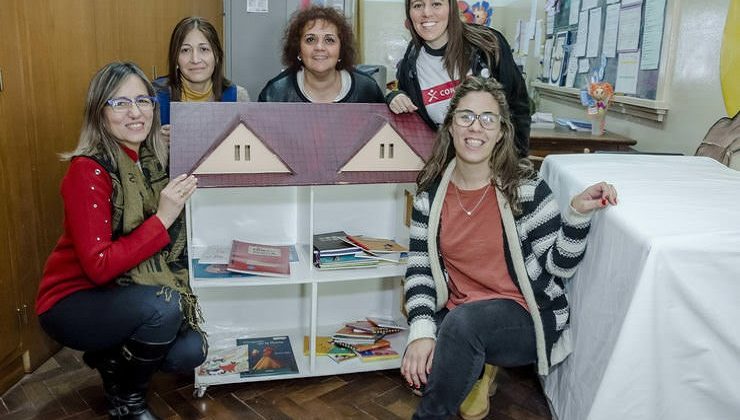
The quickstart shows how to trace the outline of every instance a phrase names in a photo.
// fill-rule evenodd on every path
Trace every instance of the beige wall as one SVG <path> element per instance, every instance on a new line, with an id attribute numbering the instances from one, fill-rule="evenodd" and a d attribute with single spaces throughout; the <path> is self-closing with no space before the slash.
<path id="1" fill-rule="evenodd" d="M 362 21 L 363 33 L 363 63 L 385 65 L 387 69 L 387 81 L 395 80 L 395 64 L 402 56 L 410 36 L 409 32 L 404 27 L 405 16 L 403 0 L 364 0 Z"/>

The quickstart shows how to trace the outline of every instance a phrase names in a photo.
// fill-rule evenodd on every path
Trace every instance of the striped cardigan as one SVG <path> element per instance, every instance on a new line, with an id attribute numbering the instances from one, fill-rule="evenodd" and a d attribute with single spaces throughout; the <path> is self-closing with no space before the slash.
<path id="1" fill-rule="evenodd" d="M 571 351 L 569 328 L 569 308 L 564 289 L 564 280 L 572 276 L 584 255 L 592 211 L 583 215 L 571 208 L 561 217 L 556 200 L 547 184 L 539 177 L 522 181 L 518 191 L 523 213 L 515 218 L 506 199 L 497 188 L 496 192 L 503 223 L 505 253 L 509 272 L 527 302 L 535 327 L 537 354 L 537 370 L 540 375 L 548 375 L 550 367 L 564 360 Z M 446 276 L 438 246 L 438 234 L 442 205 L 455 163 L 453 159 L 438 182 L 428 190 L 418 192 L 414 202 L 410 235 L 410 249 L 404 286 L 407 315 L 410 327 L 408 342 L 421 338 L 435 338 L 436 326 L 433 314 L 444 307 L 448 299 Z"/>

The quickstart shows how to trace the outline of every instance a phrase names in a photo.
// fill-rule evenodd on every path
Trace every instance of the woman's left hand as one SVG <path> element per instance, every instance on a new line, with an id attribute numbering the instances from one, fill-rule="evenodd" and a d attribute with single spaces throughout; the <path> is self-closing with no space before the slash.
<path id="1" fill-rule="evenodd" d="M 581 193 L 575 196 L 571 201 L 571 205 L 578 213 L 586 213 L 592 210 L 604 208 L 608 205 L 617 205 L 618 201 L 617 196 L 617 191 L 613 185 L 605 182 L 601 182 L 588 187 Z"/>

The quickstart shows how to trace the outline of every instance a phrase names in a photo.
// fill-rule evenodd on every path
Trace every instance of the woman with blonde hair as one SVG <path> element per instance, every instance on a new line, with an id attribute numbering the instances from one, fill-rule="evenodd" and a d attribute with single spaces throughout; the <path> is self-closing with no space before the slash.
<path id="1" fill-rule="evenodd" d="M 116 63 L 107 64 L 94 77 L 88 90 L 83 123 L 78 145 L 74 151 L 62 156 L 71 161 L 61 186 L 64 214 L 63 234 L 47 259 L 36 300 L 36 311 L 43 329 L 61 344 L 84 352 L 83 361 L 100 372 L 112 419 L 155 419 L 146 404 L 146 393 L 151 376 L 158 370 L 191 373 L 205 358 L 207 344 L 199 324 L 202 320 L 198 303 L 189 285 L 185 227 L 182 212 L 185 202 L 195 191 L 197 180 L 184 174 L 170 179 L 167 173 L 167 147 L 160 138 L 157 101 L 153 87 L 134 63 Z"/>

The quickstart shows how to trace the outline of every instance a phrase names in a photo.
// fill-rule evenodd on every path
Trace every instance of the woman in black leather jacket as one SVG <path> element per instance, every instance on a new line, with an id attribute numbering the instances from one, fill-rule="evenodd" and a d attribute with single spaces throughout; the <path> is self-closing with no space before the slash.
<path id="1" fill-rule="evenodd" d="M 384 95 L 373 78 L 354 69 L 355 51 L 351 27 L 342 14 L 331 7 L 310 7 L 299 12 L 294 16 L 285 32 L 282 61 L 288 68 L 268 82 L 259 95 L 259 102 L 305 102 L 324 103 L 341 102 L 380 103 L 384 102 Z"/>

